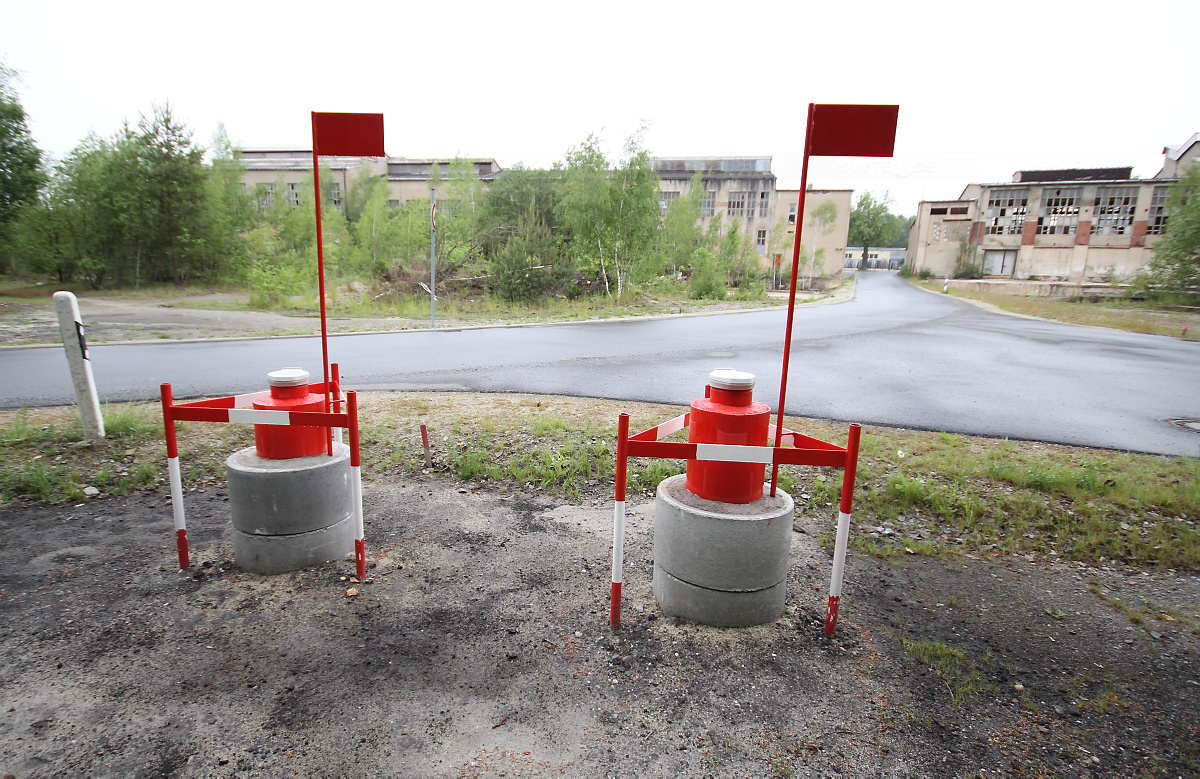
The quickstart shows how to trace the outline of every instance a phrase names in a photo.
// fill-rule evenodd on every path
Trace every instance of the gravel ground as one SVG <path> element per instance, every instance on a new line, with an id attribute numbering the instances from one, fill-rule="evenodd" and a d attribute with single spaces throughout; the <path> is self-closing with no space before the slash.
<path id="1" fill-rule="evenodd" d="M 715 629 L 664 616 L 651 597 L 653 504 L 631 505 L 627 535 L 624 622 L 617 633 L 606 624 L 612 503 L 601 494 L 567 505 L 533 492 L 513 493 L 420 474 L 376 477 L 364 491 L 370 579 L 355 583 L 350 560 L 268 578 L 241 571 L 233 561 L 224 487 L 197 488 L 187 495 L 193 568 L 181 573 L 176 567 L 165 489 L 57 508 L 11 501 L 0 509 L 4 562 L 0 575 L 0 771 L 15 776 L 729 776 L 1196 775 L 1200 770 L 1200 579 L 1194 576 L 1099 569 L 1006 558 L 942 560 L 911 556 L 893 562 L 851 553 L 837 636 L 820 633 L 831 552 L 816 541 L 834 517 L 797 517 L 786 614 L 777 623 L 748 629 Z M 1115 604 L 1118 600 L 1147 614 L 1138 625 Z"/>

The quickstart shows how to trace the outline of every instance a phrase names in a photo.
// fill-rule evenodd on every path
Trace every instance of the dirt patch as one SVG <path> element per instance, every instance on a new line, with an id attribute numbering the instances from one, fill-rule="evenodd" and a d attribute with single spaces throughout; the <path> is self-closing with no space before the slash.
<path id="1" fill-rule="evenodd" d="M 510 493 L 435 476 L 376 474 L 365 490 L 369 582 L 354 582 L 349 560 L 273 577 L 246 574 L 232 560 L 227 495 L 220 484 L 187 493 L 193 567 L 177 571 L 166 490 L 58 507 L 12 501 L 0 511 L 4 566 L 0 569 L 0 770 L 20 777 L 76 775 L 235 776 L 852 775 L 1180 775 L 1200 772 L 1200 580 L 1196 577 L 999 559 L 951 562 L 908 556 L 896 563 L 850 553 L 839 631 L 832 640 L 820 634 L 831 553 L 816 541 L 834 517 L 796 518 L 786 615 L 774 625 L 716 630 L 661 615 L 651 594 L 653 504 L 632 504 L 627 528 L 624 625 L 616 634 L 607 626 L 612 502 L 599 495 L 569 505 L 532 490 Z M 1118 602 L 1150 606 L 1140 625 L 1113 605 Z"/>

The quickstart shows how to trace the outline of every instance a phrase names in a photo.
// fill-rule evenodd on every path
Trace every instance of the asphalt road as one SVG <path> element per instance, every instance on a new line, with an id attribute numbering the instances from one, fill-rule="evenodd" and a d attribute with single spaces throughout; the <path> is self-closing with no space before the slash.
<path id="1" fill-rule="evenodd" d="M 821 418 L 1169 454 L 1200 455 L 1200 434 L 1165 423 L 1169 419 L 1200 419 L 1200 342 L 1059 324 L 995 314 L 963 302 L 919 290 L 890 273 L 859 273 L 856 297 L 845 304 L 797 308 L 786 412 Z M 559 394 L 684 404 L 701 395 L 709 371 L 727 366 L 758 375 L 756 398 L 777 407 L 786 312 L 775 311 L 560 325 L 336 336 L 330 339 L 330 360 L 341 363 L 344 386 L 351 389 L 457 390 Z M 259 340 L 99 345 L 90 349 L 100 396 L 109 401 L 157 398 L 159 383 L 172 382 L 176 397 L 234 394 L 264 388 L 267 371 L 297 364 L 320 376 L 319 338 L 280 338 Z M 55 405 L 74 401 L 62 348 L 0 348 L 0 406 Z"/>

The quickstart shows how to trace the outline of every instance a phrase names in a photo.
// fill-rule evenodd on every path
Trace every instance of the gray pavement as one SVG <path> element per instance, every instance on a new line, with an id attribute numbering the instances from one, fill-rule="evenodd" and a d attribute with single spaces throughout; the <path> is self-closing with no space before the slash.
<path id="1" fill-rule="evenodd" d="M 859 273 L 856 298 L 843 304 L 797 308 L 786 412 L 820 418 L 1170 454 L 1200 455 L 1200 435 L 1165 423 L 1166 419 L 1200 417 L 1200 342 L 1053 323 L 996 314 L 951 298 L 925 293 L 890 273 Z M 708 371 L 724 366 L 757 373 L 756 399 L 777 406 L 786 313 L 775 311 L 558 325 L 338 336 L 330 339 L 330 359 L 341 364 L 346 388 L 456 390 L 558 394 L 684 404 L 701 394 Z M 91 348 L 96 383 L 104 400 L 153 399 L 161 382 L 171 382 L 177 397 L 230 394 L 264 388 L 267 371 L 298 364 L 320 375 L 319 338 L 278 338 L 262 340 L 100 345 Z M 62 348 L 0 349 L 0 406 L 49 405 L 73 402 Z"/>

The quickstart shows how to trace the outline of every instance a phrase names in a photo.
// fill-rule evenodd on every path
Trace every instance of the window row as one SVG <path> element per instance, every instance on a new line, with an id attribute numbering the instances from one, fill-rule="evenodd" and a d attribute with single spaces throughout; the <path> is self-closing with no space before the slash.
<path id="1" fill-rule="evenodd" d="M 1135 216 L 1139 189 L 1135 186 L 1098 187 L 1093 203 L 1092 234 L 1124 234 L 1131 232 Z M 1076 234 L 1084 189 L 1078 188 L 1045 188 L 1042 192 L 1036 227 L 1037 234 Z M 1028 212 L 1029 189 L 1024 189 L 995 190 L 990 193 L 985 220 L 985 233 L 990 234 L 1018 235 L 1023 233 Z M 1167 218 L 1166 197 L 1168 186 L 1155 187 L 1150 207 L 1148 233 L 1162 234 Z"/>

